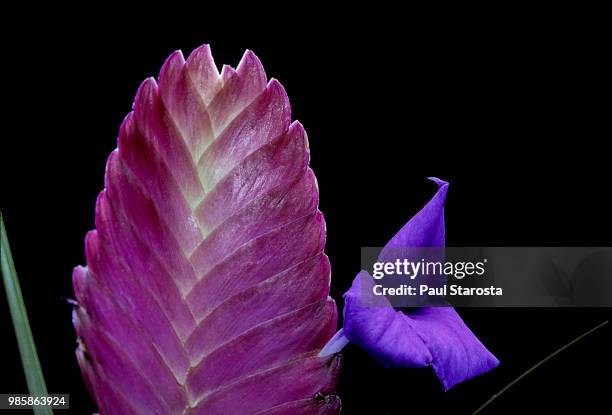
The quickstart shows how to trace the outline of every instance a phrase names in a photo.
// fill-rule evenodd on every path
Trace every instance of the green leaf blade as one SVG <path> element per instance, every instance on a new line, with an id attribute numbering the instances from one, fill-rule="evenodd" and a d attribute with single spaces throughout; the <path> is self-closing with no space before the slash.
<path id="1" fill-rule="evenodd" d="M 9 308 L 13 324 L 30 396 L 47 396 L 48 394 L 40 362 L 37 353 L 28 318 L 16 271 L 12 257 L 2 214 L 0 212 L 0 259 L 2 276 Z M 54 413 L 49 407 L 44 406 L 34 408 L 35 415 L 45 415 Z"/>

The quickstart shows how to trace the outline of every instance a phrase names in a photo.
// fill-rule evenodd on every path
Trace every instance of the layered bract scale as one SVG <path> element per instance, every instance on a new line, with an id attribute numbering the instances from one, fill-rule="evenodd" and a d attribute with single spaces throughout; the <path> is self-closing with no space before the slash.
<path id="1" fill-rule="evenodd" d="M 79 340 L 77 355 L 85 380 L 103 414 L 329 414 L 339 412 L 340 401 L 334 394 L 340 367 L 338 356 L 319 358 L 316 354 L 336 330 L 337 307 L 329 295 L 330 263 L 323 252 L 325 241 L 325 223 L 318 209 L 318 191 L 315 177 L 309 166 L 307 135 L 299 122 L 291 123 L 290 104 L 282 86 L 275 79 L 268 81 L 258 58 L 248 50 L 235 70 L 226 65 L 219 74 L 206 45 L 194 51 L 185 62 L 180 51 L 172 54 L 161 69 L 158 84 L 152 77 L 142 83 L 131 111 L 120 128 L 117 148 L 108 159 L 104 188 L 96 204 L 96 229 L 86 235 L 87 266 L 74 268 L 73 282 L 78 304 L 73 317 Z"/>

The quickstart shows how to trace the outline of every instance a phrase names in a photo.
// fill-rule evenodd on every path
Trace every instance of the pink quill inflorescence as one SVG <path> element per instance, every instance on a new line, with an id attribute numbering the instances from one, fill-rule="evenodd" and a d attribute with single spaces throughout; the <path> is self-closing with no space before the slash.
<path id="1" fill-rule="evenodd" d="M 268 81 L 258 58 L 248 50 L 235 70 L 225 65 L 219 74 L 207 45 L 197 48 L 185 62 L 180 51 L 173 53 L 162 67 L 157 83 L 152 77 L 141 83 L 132 109 L 119 130 L 118 147 L 108 158 L 104 188 L 96 203 L 95 229 L 86 236 L 87 267 L 75 267 L 73 281 L 77 302 L 73 318 L 79 341 L 77 357 L 86 382 L 102 414 L 338 414 L 341 402 L 334 394 L 340 370 L 339 356 L 317 357 L 319 351 L 335 332 L 337 313 L 334 301 L 329 297 L 330 265 L 324 252 L 326 226 L 318 205 L 316 178 L 308 165 L 309 157 L 306 134 L 300 123 L 291 121 L 290 105 L 283 87 L 275 80 Z"/>

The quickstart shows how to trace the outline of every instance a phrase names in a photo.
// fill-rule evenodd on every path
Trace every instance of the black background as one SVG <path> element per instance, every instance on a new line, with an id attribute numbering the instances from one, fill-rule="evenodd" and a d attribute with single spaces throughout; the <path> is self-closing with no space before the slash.
<path id="1" fill-rule="evenodd" d="M 70 393 L 72 413 L 91 413 L 94 408 L 81 379 L 74 355 L 75 337 L 70 319 L 71 267 L 84 262 L 83 235 L 93 227 L 94 201 L 102 187 L 106 156 L 115 148 L 118 128 L 142 79 L 156 74 L 167 56 L 177 48 L 187 54 L 202 43 L 211 43 L 216 63 L 236 65 L 247 47 L 260 57 L 269 76 L 281 80 L 292 102 L 293 118 L 301 120 L 309 134 L 313 168 L 319 179 L 322 209 L 328 225 L 327 253 L 332 261 L 332 294 L 341 308 L 341 296 L 359 270 L 361 246 L 383 245 L 432 195 L 436 187 L 424 177 L 434 175 L 451 182 L 446 208 L 448 246 L 609 246 L 611 226 L 609 124 L 609 93 L 603 90 L 608 73 L 602 27 L 579 16 L 544 13 L 535 19 L 455 21 L 453 26 L 434 18 L 416 29 L 411 23 L 419 18 L 389 20 L 372 16 L 357 21 L 344 15 L 318 21 L 268 18 L 245 27 L 232 21 L 213 29 L 207 16 L 189 23 L 158 13 L 154 19 L 142 17 L 124 25 L 112 19 L 97 23 L 88 18 L 34 21 L 25 19 L 5 38 L 2 93 L 5 106 L 1 147 L 1 207 L 50 393 Z M 502 362 L 496 370 L 460 385 L 445 394 L 431 370 L 383 369 L 364 353 L 351 345 L 346 349 L 340 391 L 345 414 L 469 413 L 535 362 L 610 316 L 606 309 L 466 309 L 459 312 L 482 341 Z M 609 393 L 610 333 L 609 326 L 569 349 L 516 385 L 489 408 L 489 413 L 531 413 L 576 408 L 585 413 L 599 412 Z M 2 348 L 0 393 L 25 393 L 26 388 L 4 296 L 0 300 Z"/>

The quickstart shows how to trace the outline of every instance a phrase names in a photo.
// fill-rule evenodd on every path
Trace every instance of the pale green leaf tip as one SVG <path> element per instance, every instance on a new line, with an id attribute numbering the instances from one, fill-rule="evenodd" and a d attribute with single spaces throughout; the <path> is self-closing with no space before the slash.
<path id="1" fill-rule="evenodd" d="M 0 210 L 0 268 L 1 272 L 9 309 L 13 323 L 14 328 L 20 354 L 30 395 L 35 396 L 44 396 L 48 395 L 43 375 L 32 334 L 19 283 L 11 253 L 2 213 Z M 34 409 L 35 415 L 46 415 L 54 413 L 49 407 L 45 406 L 41 406 Z"/>

